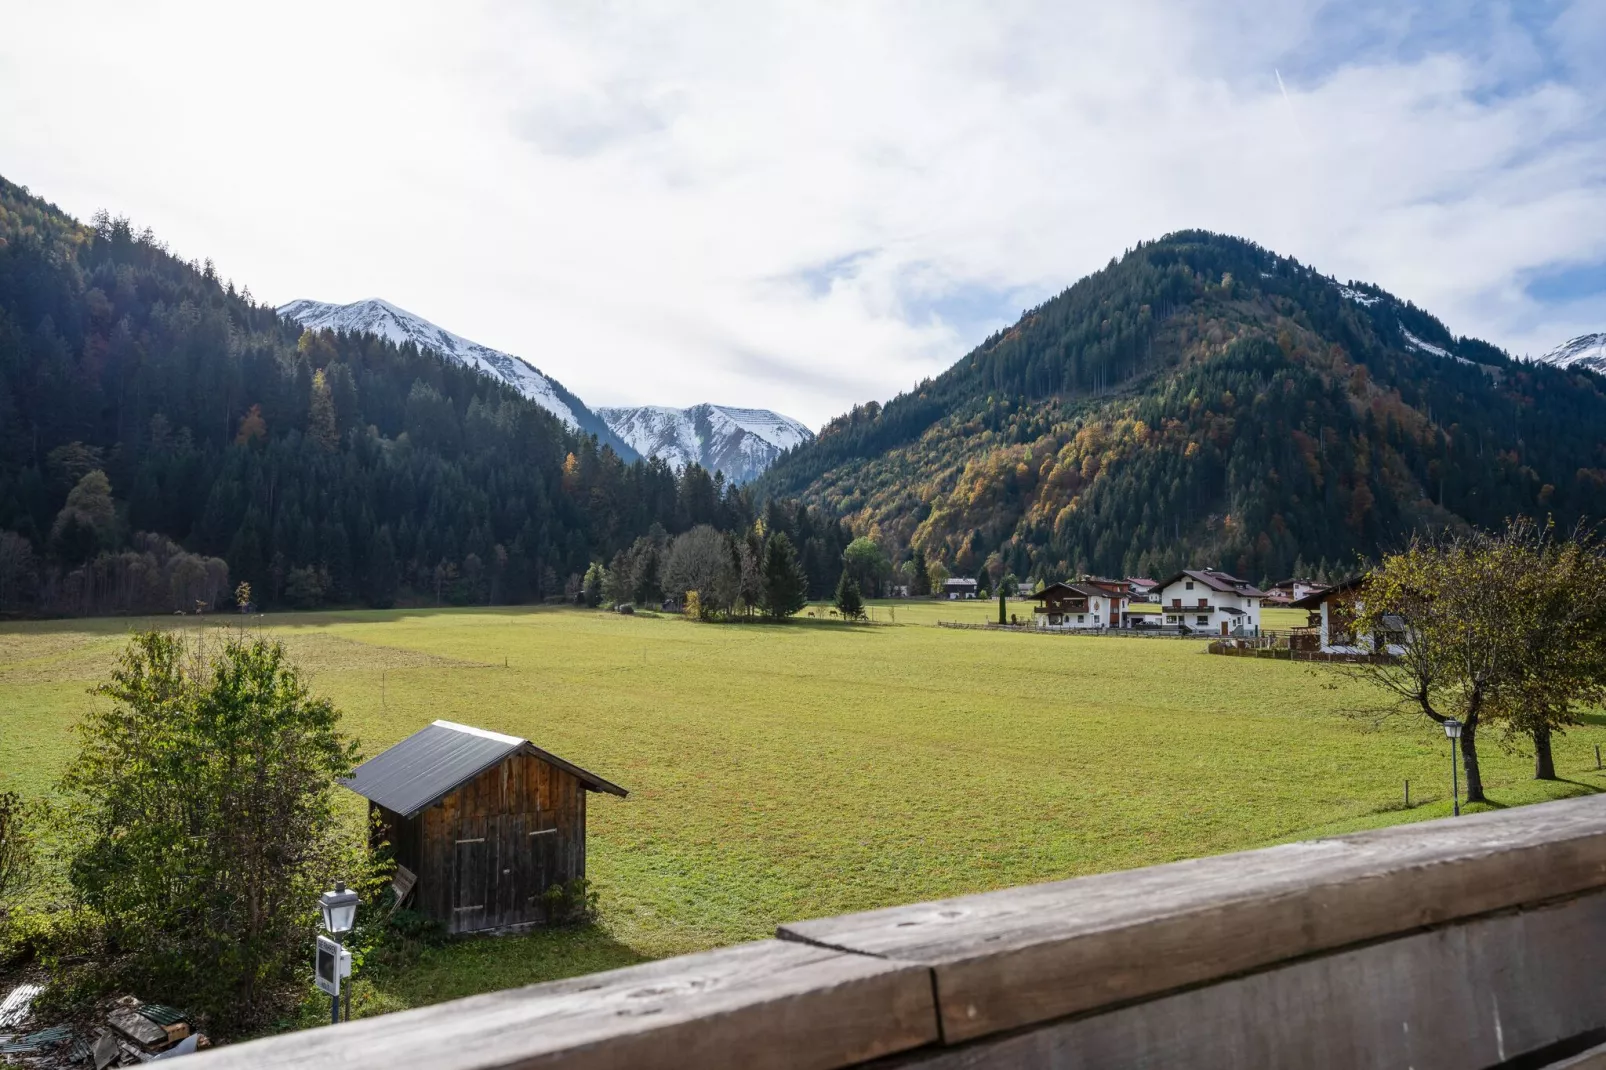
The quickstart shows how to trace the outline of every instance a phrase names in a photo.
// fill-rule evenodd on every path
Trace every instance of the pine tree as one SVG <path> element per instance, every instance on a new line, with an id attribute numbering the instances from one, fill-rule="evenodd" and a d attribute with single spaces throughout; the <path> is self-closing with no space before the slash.
<path id="1" fill-rule="evenodd" d="M 368 599 L 375 608 L 385 609 L 394 606 L 398 579 L 397 559 L 389 526 L 380 528 L 375 540 L 368 568 Z"/>
<path id="2" fill-rule="evenodd" d="M 919 597 L 929 596 L 931 592 L 931 582 L 926 555 L 923 549 L 917 547 L 914 551 L 913 560 L 912 595 Z"/>
<path id="3" fill-rule="evenodd" d="M 311 386 L 308 435 L 324 449 L 333 452 L 339 445 L 339 435 L 334 403 L 324 372 L 320 370 L 313 375 Z"/>
<path id="4" fill-rule="evenodd" d="M 857 584 L 845 570 L 838 581 L 835 597 L 835 606 L 845 620 L 861 620 L 864 615 L 864 607 L 862 597 Z"/>
<path id="5" fill-rule="evenodd" d="M 1006 606 L 1006 593 L 1002 584 L 1000 586 L 998 596 L 998 624 L 1003 625 L 1007 623 Z"/>
<path id="6" fill-rule="evenodd" d="M 791 616 L 803 608 L 807 601 L 808 578 L 799 562 L 791 541 L 783 531 L 777 531 L 770 536 L 766 544 L 762 572 L 762 602 L 765 613 L 779 620 Z"/>

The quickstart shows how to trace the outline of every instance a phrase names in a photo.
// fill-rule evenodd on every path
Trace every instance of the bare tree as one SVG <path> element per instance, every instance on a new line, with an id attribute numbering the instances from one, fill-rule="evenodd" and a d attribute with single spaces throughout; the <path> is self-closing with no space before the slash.
<path id="1" fill-rule="evenodd" d="M 740 575 L 734 561 L 729 541 L 726 536 L 708 525 L 699 525 L 677 537 L 670 548 L 664 568 L 664 587 L 674 595 L 683 597 L 695 591 L 700 613 L 705 617 L 716 611 L 726 611 L 735 604 L 740 589 Z"/>

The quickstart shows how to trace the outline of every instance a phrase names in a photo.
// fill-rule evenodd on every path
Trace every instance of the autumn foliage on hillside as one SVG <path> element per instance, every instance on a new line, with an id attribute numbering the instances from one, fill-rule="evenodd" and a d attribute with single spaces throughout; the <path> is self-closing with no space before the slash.
<path id="1" fill-rule="evenodd" d="M 1140 247 L 1022 318 L 940 376 L 882 406 L 864 406 L 830 424 L 817 444 L 784 457 L 762 484 L 770 493 L 797 493 L 845 516 L 857 530 L 876 531 L 898 553 L 917 547 L 961 572 L 1054 576 L 1083 571 L 1152 575 L 1188 565 L 1216 565 L 1256 579 L 1327 564 L 1336 571 L 1424 529 L 1499 525 L 1506 516 L 1552 514 L 1563 522 L 1606 514 L 1606 379 L 1514 360 L 1488 344 L 1455 336 L 1429 315 L 1374 288 L 1345 286 L 1241 240 L 1191 232 Z"/>

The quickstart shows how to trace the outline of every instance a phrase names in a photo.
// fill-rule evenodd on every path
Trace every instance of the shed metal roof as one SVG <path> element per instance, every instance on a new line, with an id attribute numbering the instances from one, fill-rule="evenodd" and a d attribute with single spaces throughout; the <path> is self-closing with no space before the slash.
<path id="1" fill-rule="evenodd" d="M 588 790 L 609 792 L 624 797 L 626 790 L 531 744 L 528 740 L 439 719 L 360 765 L 349 778 L 340 779 L 340 783 L 367 799 L 409 818 L 424 810 L 476 776 L 518 752 L 529 753 L 577 777 Z"/>

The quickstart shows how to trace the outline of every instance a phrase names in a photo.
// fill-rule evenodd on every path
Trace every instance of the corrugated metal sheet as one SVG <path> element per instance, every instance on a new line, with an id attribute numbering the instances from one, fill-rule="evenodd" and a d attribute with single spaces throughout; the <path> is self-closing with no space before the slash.
<path id="1" fill-rule="evenodd" d="M 488 768 L 522 748 L 577 776 L 590 789 L 625 795 L 624 789 L 550 754 L 523 739 L 445 721 L 436 721 L 359 766 L 350 777 L 339 781 L 359 795 L 410 818 Z"/>

